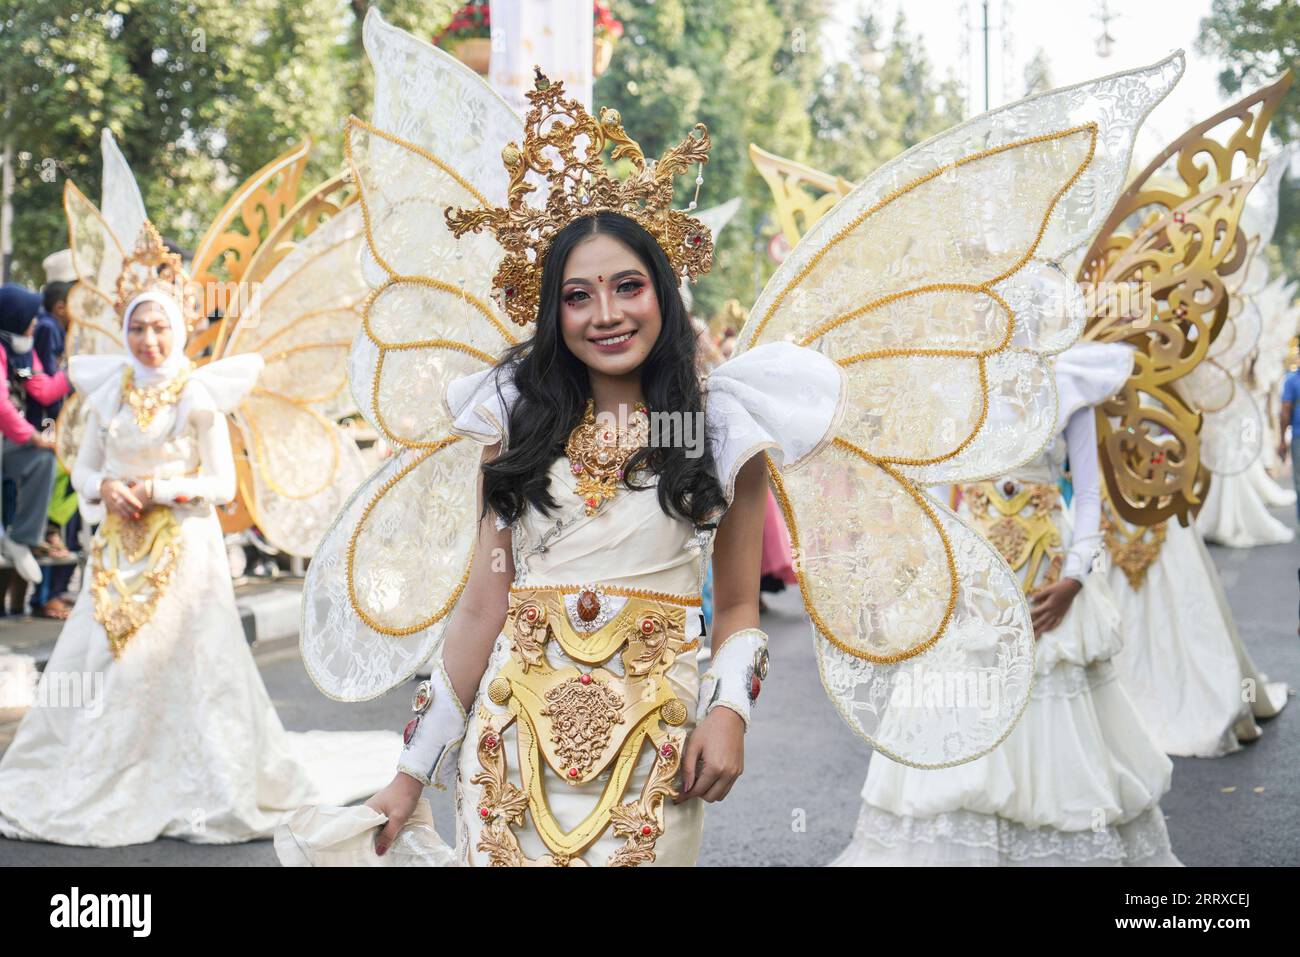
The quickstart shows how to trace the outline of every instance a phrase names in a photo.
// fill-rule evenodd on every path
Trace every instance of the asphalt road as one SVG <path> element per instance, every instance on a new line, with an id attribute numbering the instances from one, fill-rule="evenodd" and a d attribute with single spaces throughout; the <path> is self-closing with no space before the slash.
<path id="1" fill-rule="evenodd" d="M 709 806 L 701 863 L 707 865 L 818 865 L 829 860 L 849 841 L 870 752 L 842 723 L 820 689 L 807 623 L 796 591 L 769 599 L 772 609 L 762 624 L 769 633 L 773 667 L 747 740 L 746 773 L 725 803 Z M 1174 850 L 1185 864 L 1219 866 L 1300 864 L 1300 711 L 1294 702 L 1277 718 L 1264 724 L 1264 737 L 1235 754 L 1214 760 L 1176 759 L 1172 790 L 1162 802 Z M 1300 542 L 1288 545 L 1242 551 L 1212 547 L 1243 636 L 1258 666 L 1273 678 L 1300 685 L 1300 640 L 1297 636 L 1297 568 L 1300 564 Z M 292 730 L 402 728 L 411 689 L 401 688 L 379 700 L 357 704 L 332 703 L 317 692 L 301 666 L 293 639 L 258 646 L 255 651 L 264 679 L 286 727 Z M 257 866 L 277 863 L 269 841 L 226 847 L 200 846 L 169 840 L 118 849 L 85 849 L 0 840 L 0 864 Z M 450 796 L 429 790 L 441 833 L 452 836 Z M 0 748 L 7 744 L 13 729 L 0 726 Z"/>

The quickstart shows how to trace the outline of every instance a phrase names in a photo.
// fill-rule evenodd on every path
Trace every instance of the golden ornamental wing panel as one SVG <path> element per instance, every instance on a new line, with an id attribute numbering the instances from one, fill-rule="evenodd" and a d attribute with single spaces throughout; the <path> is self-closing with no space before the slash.
<path id="1" fill-rule="evenodd" d="M 1266 126 L 1292 79 L 1288 75 L 1191 128 L 1152 160 L 1120 197 L 1082 261 L 1077 278 L 1089 289 L 1090 316 L 1085 339 L 1129 343 L 1136 348 L 1134 371 L 1124 388 L 1098 411 L 1099 447 L 1111 503 L 1116 514 L 1130 524 L 1148 526 L 1174 518 L 1185 525 L 1201 506 L 1210 481 L 1205 454 L 1223 469 L 1237 470 L 1248 446 L 1232 443 L 1259 443 L 1258 416 L 1245 393 L 1234 400 L 1219 370 L 1197 368 L 1220 349 L 1231 359 L 1253 336 L 1247 315 L 1239 329 L 1234 323 L 1231 290 L 1250 260 L 1250 237 L 1238 228 L 1252 190 L 1265 170 L 1258 160 Z M 1201 441 L 1207 414 L 1214 417 L 1211 442 Z"/>
<path id="2" fill-rule="evenodd" d="M 362 321 L 361 306 L 369 292 L 357 259 L 365 238 L 360 206 L 340 199 L 341 179 L 327 182 L 302 200 L 254 255 L 246 284 L 252 299 L 245 305 L 233 299 L 224 326 L 232 331 L 221 339 L 221 357 L 256 351 L 266 362 L 257 386 L 233 414 L 250 471 L 240 494 L 249 516 L 272 545 L 293 555 L 313 556 L 331 521 L 366 476 L 366 468 L 352 436 L 337 423 L 354 409 L 347 387 L 347 358 Z M 322 223 L 326 210 L 333 214 Z"/>
<path id="3" fill-rule="evenodd" d="M 763 177 L 772 192 L 783 236 L 792 248 L 797 245 L 805 232 L 840 200 L 852 190 L 854 184 L 845 179 L 822 172 L 811 167 L 769 152 L 750 143 L 749 154 L 751 161 Z"/>
<path id="4" fill-rule="evenodd" d="M 781 339 L 820 350 L 842 365 L 849 388 L 845 414 L 829 447 L 790 474 L 771 473 L 796 550 L 801 591 L 813 622 L 824 683 L 849 725 L 886 754 L 921 767 L 961 763 L 989 750 L 1009 731 L 1027 698 L 1032 668 L 1032 634 L 1018 580 L 986 540 L 921 490 L 924 485 L 985 480 L 1037 456 L 1055 434 L 1057 407 L 1049 355 L 1066 349 L 1081 332 L 1086 312 L 1081 291 L 1059 262 L 1087 241 L 1120 191 L 1137 127 L 1182 74 L 1180 55 L 1148 68 L 1035 97 L 960 125 L 879 168 L 810 227 L 761 294 L 736 349 Z M 946 693 L 926 694 L 928 674 L 939 683 L 970 680 L 959 706 Z"/>
<path id="5" fill-rule="evenodd" d="M 361 306 L 361 326 L 347 362 L 352 398 L 394 454 L 358 488 L 331 524 L 311 565 L 305 588 L 301 648 L 308 671 L 324 694 L 347 701 L 374 697 L 409 677 L 434 649 L 468 576 L 477 524 L 476 479 L 482 446 L 452 434 L 444 402 L 445 387 L 456 378 L 487 368 L 517 337 L 492 298 L 491 280 L 503 251 L 490 233 L 453 238 L 446 224 L 445 209 L 505 203 L 508 182 L 500 156 L 503 145 L 520 138 L 523 122 L 481 78 L 449 55 L 387 24 L 373 10 L 364 23 L 364 42 L 376 75 L 373 121 L 349 120 L 344 145 L 358 194 L 364 239 L 360 267 L 370 289 Z"/>
<path id="6" fill-rule="evenodd" d="M 312 148 L 311 139 L 305 139 L 258 170 L 233 192 L 196 247 L 191 266 L 192 279 L 209 291 L 206 300 L 209 312 L 227 313 L 227 301 L 245 274 L 256 252 L 298 201 L 300 180 Z"/>

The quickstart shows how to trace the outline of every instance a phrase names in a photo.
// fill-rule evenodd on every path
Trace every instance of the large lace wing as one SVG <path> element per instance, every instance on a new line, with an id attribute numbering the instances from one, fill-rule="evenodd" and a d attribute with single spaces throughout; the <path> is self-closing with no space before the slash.
<path id="1" fill-rule="evenodd" d="M 499 157 L 504 144 L 520 138 L 523 122 L 479 76 L 441 51 L 389 25 L 372 9 L 364 24 L 364 41 L 376 74 L 373 123 L 350 119 L 344 144 L 358 188 L 365 238 L 361 269 L 372 288 L 362 307 L 362 326 L 349 359 L 349 378 L 357 405 L 394 453 L 354 494 L 329 529 L 310 568 L 304 596 L 302 650 L 307 669 L 325 695 L 353 701 L 378 695 L 411 675 L 431 653 L 467 579 L 478 525 L 474 489 L 481 447 L 452 433 L 443 391 L 451 380 L 488 367 L 523 334 L 507 325 L 492 302 L 491 278 L 502 253 L 491 234 L 453 238 L 443 217 L 446 207 L 505 203 L 507 179 Z"/>
<path id="2" fill-rule="evenodd" d="M 68 295 L 69 323 L 65 348 L 68 355 L 121 354 L 125 348 L 115 302 L 123 264 L 132 251 L 147 218 L 138 183 L 110 132 L 105 128 L 100 136 L 103 162 L 101 208 L 95 206 L 69 179 L 64 186 L 64 208 L 69 230 L 69 244 L 78 281 Z M 80 393 L 73 393 L 64 403 L 56 427 L 56 455 L 69 472 L 75 462 L 85 422 L 85 410 Z"/>
<path id="3" fill-rule="evenodd" d="M 1251 388 L 1253 360 L 1257 357 L 1266 328 L 1261 304 L 1269 281 L 1269 270 L 1263 251 L 1272 240 L 1278 217 L 1281 183 L 1293 149 L 1287 146 L 1260 162 L 1258 179 L 1247 193 L 1237 228 L 1246 241 L 1246 262 L 1225 280 L 1229 293 L 1228 319 L 1207 352 L 1206 360 L 1177 385 L 1201 414 L 1201 462 L 1213 475 L 1228 476 L 1246 471 L 1262 454 L 1265 442 L 1264 410 Z"/>
<path id="4" fill-rule="evenodd" d="M 1033 665 L 1032 631 L 1018 582 L 990 543 L 922 491 L 923 485 L 970 481 L 1002 473 L 1036 456 L 1055 434 L 1057 410 L 1049 355 L 1069 347 L 1083 327 L 1082 294 L 1058 263 L 1090 237 L 1121 188 L 1136 128 L 1182 74 L 1181 54 L 1147 68 L 1039 96 L 971 120 L 909 151 L 869 176 L 809 229 L 760 295 L 737 349 L 780 338 L 818 349 L 839 363 L 848 382 L 846 412 L 830 444 L 793 472 L 771 474 L 797 551 L 799 583 L 812 620 L 824 684 L 850 727 L 894 759 L 929 768 L 968 761 L 994 747 L 1011 728 L 1027 700 Z"/>
<path id="5" fill-rule="evenodd" d="M 1264 404 L 1266 419 L 1271 422 L 1275 420 L 1274 409 L 1270 403 L 1275 400 L 1278 387 L 1286 372 L 1286 366 L 1297 329 L 1296 312 L 1292 305 L 1295 290 L 1284 275 L 1279 275 L 1268 283 L 1257 299 L 1263 318 L 1264 330 L 1257 355 L 1251 367 L 1251 383 L 1254 394 Z"/>
<path id="6" fill-rule="evenodd" d="M 223 333 L 215 343 L 219 357 L 256 352 L 266 363 L 257 385 L 232 414 L 242 458 L 240 497 L 254 523 L 273 546 L 293 555 L 312 556 L 336 514 L 365 477 L 366 467 L 353 437 L 338 421 L 356 410 L 347 386 L 347 361 L 352 342 L 361 328 L 362 304 L 370 290 L 360 270 L 359 255 L 364 242 L 364 223 L 354 190 L 342 175 L 320 185 L 298 201 L 250 255 L 240 277 L 248 296 L 228 297 Z"/>
<path id="7" fill-rule="evenodd" d="M 1082 261 L 1078 279 L 1095 292 L 1085 339 L 1126 342 L 1136 347 L 1134 372 L 1124 388 L 1098 410 L 1100 454 L 1111 506 L 1128 524 L 1150 526 L 1174 517 L 1185 525 L 1199 508 L 1209 487 L 1209 461 L 1233 471 L 1240 467 L 1241 439 L 1259 442 L 1258 414 L 1245 390 L 1235 390 L 1226 370 L 1204 363 L 1226 328 L 1225 348 L 1250 341 L 1249 315 L 1244 315 L 1240 338 L 1232 326 L 1232 285 L 1249 260 L 1250 238 L 1238 227 L 1250 193 L 1264 170 L 1258 161 L 1267 124 L 1291 81 L 1290 75 L 1246 97 L 1183 133 L 1145 167 L 1119 198 Z M 1202 408 L 1218 421 L 1204 436 Z"/>

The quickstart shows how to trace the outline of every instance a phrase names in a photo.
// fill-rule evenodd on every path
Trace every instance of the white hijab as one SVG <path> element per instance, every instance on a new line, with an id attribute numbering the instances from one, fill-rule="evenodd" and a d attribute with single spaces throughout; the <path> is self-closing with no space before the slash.
<path id="1" fill-rule="evenodd" d="M 123 312 L 122 335 L 126 345 L 130 318 L 136 308 L 147 302 L 159 303 L 170 323 L 172 335 L 171 349 L 162 364 L 156 367 L 147 366 L 136 359 L 127 345 L 127 355 L 133 369 L 133 383 L 139 387 L 152 387 L 171 380 L 188 364 L 185 348 L 187 336 L 187 329 L 180 306 L 174 298 L 164 292 L 155 290 L 145 292 L 132 299 Z"/>

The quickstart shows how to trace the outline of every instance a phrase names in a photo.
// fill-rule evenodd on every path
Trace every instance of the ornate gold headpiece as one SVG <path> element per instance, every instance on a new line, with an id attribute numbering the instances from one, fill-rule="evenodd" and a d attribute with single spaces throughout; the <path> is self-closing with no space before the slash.
<path id="1" fill-rule="evenodd" d="M 686 212 L 672 209 L 673 179 L 698 162 L 702 173 L 696 177 L 697 197 L 710 144 L 707 128 L 699 123 L 681 143 L 665 152 L 658 161 L 647 161 L 639 145 L 624 132 L 618 112 L 604 107 L 596 120 L 577 101 L 563 97 L 563 83 L 549 80 L 537 69 L 534 89 L 527 94 L 531 107 L 526 117 L 523 147 L 511 141 L 501 155 L 510 178 L 507 207 L 447 208 L 447 223 L 456 237 L 490 228 L 507 252 L 494 277 L 494 296 L 513 322 L 525 326 L 536 319 L 543 266 L 552 238 L 571 221 L 607 210 L 632 218 L 656 239 L 677 275 L 696 280 L 712 266 L 713 245 L 709 229 Z M 628 180 L 619 181 L 607 173 L 601 156 L 607 142 L 613 142 L 612 160 L 629 159 L 635 168 Z M 551 186 L 545 207 L 529 206 L 525 196 L 537 188 L 525 180 L 530 171 L 543 175 Z M 559 166 L 543 153 L 549 149 L 559 154 Z M 697 207 L 693 199 L 687 210 Z"/>
<path id="2" fill-rule="evenodd" d="M 115 308 L 120 317 L 130 302 L 139 295 L 151 291 L 161 291 L 171 296 L 180 304 L 188 331 L 193 330 L 202 314 L 201 306 L 183 266 L 181 257 L 167 248 L 153 224 L 145 220 L 135 247 L 123 262 L 116 286 Z"/>

